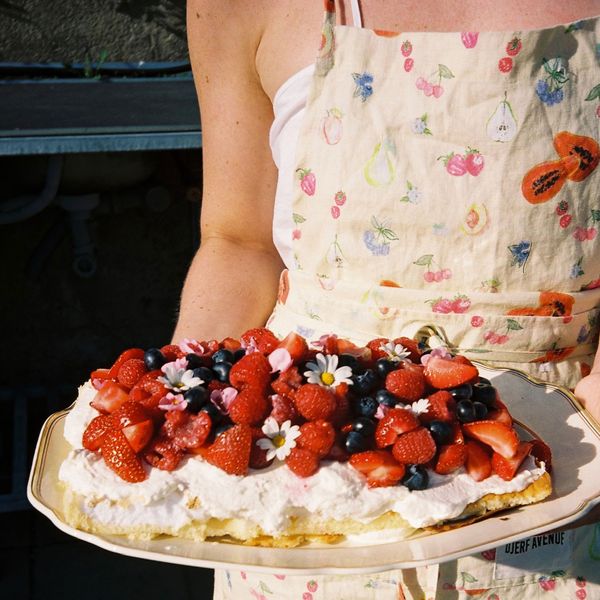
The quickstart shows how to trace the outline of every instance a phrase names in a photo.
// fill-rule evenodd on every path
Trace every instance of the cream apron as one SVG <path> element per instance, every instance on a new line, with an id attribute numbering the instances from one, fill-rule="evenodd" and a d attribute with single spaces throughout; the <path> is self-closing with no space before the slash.
<path id="1" fill-rule="evenodd" d="M 360 343 L 375 337 L 415 336 L 434 329 L 441 341 L 471 358 L 524 370 L 539 378 L 573 387 L 592 363 L 598 337 L 600 294 L 600 175 L 598 146 L 600 115 L 600 17 L 536 31 L 398 34 L 336 25 L 334 2 L 327 2 L 322 41 L 297 150 L 293 245 L 296 268 L 282 273 L 279 300 L 268 325 L 278 336 L 296 330 L 311 340 L 331 331 Z M 289 577 L 218 571 L 215 598 L 381 599 L 412 598 L 507 600 L 537 598 L 600 598 L 600 530 L 592 525 L 554 538 L 536 539 L 432 567 L 367 576 Z"/>

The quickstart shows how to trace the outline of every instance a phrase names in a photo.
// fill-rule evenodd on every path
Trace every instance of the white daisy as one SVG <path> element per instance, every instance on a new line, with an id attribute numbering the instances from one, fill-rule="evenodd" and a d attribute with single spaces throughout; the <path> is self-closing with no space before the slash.
<path id="1" fill-rule="evenodd" d="M 428 399 L 421 399 L 415 402 L 410 405 L 399 404 L 394 408 L 401 408 L 406 410 L 410 410 L 413 414 L 418 415 L 426 413 L 429 411 L 430 403 Z"/>
<path id="2" fill-rule="evenodd" d="M 401 344 L 395 344 L 391 341 L 384 344 L 381 344 L 380 349 L 385 353 L 388 360 L 395 362 L 400 362 L 405 359 L 410 355 L 410 351 Z"/>
<path id="3" fill-rule="evenodd" d="M 276 458 L 283 461 L 289 454 L 292 448 L 296 446 L 296 438 L 301 434 L 297 425 L 291 425 L 291 421 L 287 420 L 280 426 L 273 417 L 268 417 L 262 427 L 262 431 L 267 437 L 256 440 L 256 445 L 262 449 L 267 451 L 266 457 L 267 461 Z"/>
<path id="4" fill-rule="evenodd" d="M 165 377 L 156 378 L 168 388 L 177 391 L 186 391 L 205 382 L 199 377 L 194 376 L 193 371 L 187 369 L 188 361 L 184 358 L 180 358 L 172 362 L 167 363 L 161 367 L 161 371 L 165 373 Z"/>
<path id="5" fill-rule="evenodd" d="M 324 355 L 319 352 L 316 356 L 316 363 L 310 361 L 306 365 L 309 370 L 303 373 L 309 383 L 317 384 L 329 388 L 335 388 L 341 383 L 345 383 L 352 385 L 351 377 L 352 375 L 352 369 L 348 366 L 337 367 L 338 363 L 338 355 Z"/>

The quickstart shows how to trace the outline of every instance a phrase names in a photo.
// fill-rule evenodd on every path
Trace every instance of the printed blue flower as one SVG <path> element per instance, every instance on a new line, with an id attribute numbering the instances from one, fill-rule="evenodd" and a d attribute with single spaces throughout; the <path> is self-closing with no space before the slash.
<path id="1" fill-rule="evenodd" d="M 517 244 L 509 246 L 508 249 L 512 255 L 512 266 L 518 266 L 524 269 L 527 262 L 530 256 L 531 249 L 532 245 L 530 241 L 523 240 Z"/>

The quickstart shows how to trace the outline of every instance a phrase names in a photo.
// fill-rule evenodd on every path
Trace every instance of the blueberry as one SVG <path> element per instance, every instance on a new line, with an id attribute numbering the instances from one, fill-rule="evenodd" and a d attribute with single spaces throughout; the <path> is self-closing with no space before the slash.
<path id="1" fill-rule="evenodd" d="M 483 383 L 479 382 L 473 385 L 473 401 L 481 402 L 482 403 L 489 407 L 494 407 L 496 398 L 496 390 L 493 386 Z"/>
<path id="2" fill-rule="evenodd" d="M 212 355 L 212 359 L 215 364 L 226 362 L 233 364 L 234 360 L 234 353 L 224 348 L 217 351 Z"/>
<path id="3" fill-rule="evenodd" d="M 366 395 L 374 388 L 378 381 L 376 376 L 372 369 L 367 369 L 362 373 L 354 374 L 352 378 L 353 382 L 353 391 L 360 395 Z"/>
<path id="4" fill-rule="evenodd" d="M 199 377 L 205 383 L 212 381 L 215 377 L 213 372 L 210 368 L 204 367 L 194 368 L 193 373 L 194 377 Z"/>
<path id="5" fill-rule="evenodd" d="M 492 385 L 490 380 L 484 377 L 480 376 L 478 378 L 478 382 L 480 383 L 489 384 L 487 385 Z"/>
<path id="6" fill-rule="evenodd" d="M 392 361 L 383 358 L 376 360 L 375 369 L 377 373 L 381 378 L 385 378 L 386 375 L 392 371 L 398 369 L 398 364 Z"/>
<path id="7" fill-rule="evenodd" d="M 185 355 L 185 359 L 186 359 L 188 364 L 187 368 L 193 370 L 198 368 L 202 366 L 202 359 L 196 354 L 192 353 Z"/>
<path id="8" fill-rule="evenodd" d="M 457 416 L 459 420 L 464 423 L 470 422 L 475 420 L 475 410 L 473 406 L 473 402 L 469 400 L 462 400 L 457 403 L 456 410 Z"/>
<path id="9" fill-rule="evenodd" d="M 213 366 L 213 371 L 216 375 L 216 378 L 220 381 L 224 383 L 229 383 L 229 373 L 231 369 L 232 365 L 230 362 L 224 361 L 223 362 L 219 362 Z"/>
<path id="10" fill-rule="evenodd" d="M 166 363 L 166 359 L 160 349 L 156 348 L 151 348 L 144 353 L 144 363 L 146 368 L 150 371 L 159 369 Z"/>
<path id="11" fill-rule="evenodd" d="M 457 401 L 465 399 L 470 399 L 473 394 L 473 388 L 470 384 L 466 383 L 449 390 L 451 394 Z"/>
<path id="12" fill-rule="evenodd" d="M 355 414 L 365 417 L 373 417 L 377 411 L 378 407 L 378 403 L 373 397 L 369 396 L 364 396 L 354 400 L 352 405 Z"/>
<path id="13" fill-rule="evenodd" d="M 356 431 L 350 431 L 347 435 L 345 442 L 345 447 L 348 452 L 352 454 L 364 451 L 369 447 L 370 441 L 365 436 L 360 433 Z"/>
<path id="14" fill-rule="evenodd" d="M 207 402 L 200 410 L 207 413 L 210 417 L 213 423 L 220 422 L 222 415 L 217 407 L 211 402 Z"/>
<path id="15" fill-rule="evenodd" d="M 473 404 L 474 412 L 475 416 L 475 420 L 482 420 L 486 418 L 488 413 L 488 407 L 483 403 L 478 401 L 474 401 Z"/>
<path id="16" fill-rule="evenodd" d="M 343 353 L 338 356 L 338 367 L 348 366 L 352 369 L 353 373 L 358 373 L 361 369 L 360 364 L 358 360 L 353 354 Z"/>
<path id="17" fill-rule="evenodd" d="M 386 389 L 382 389 L 377 391 L 375 395 L 375 400 L 379 403 L 377 404 L 382 404 L 389 407 L 393 407 L 397 405 L 399 401 L 397 397 Z"/>
<path id="18" fill-rule="evenodd" d="M 405 476 L 403 477 L 402 482 L 409 490 L 423 490 L 428 487 L 429 477 L 425 468 L 420 465 L 409 465 L 406 470 Z"/>
<path id="19" fill-rule="evenodd" d="M 245 348 L 244 348 L 239 347 L 233 354 L 233 362 L 236 362 L 246 355 L 246 351 Z"/>
<path id="20" fill-rule="evenodd" d="M 233 423 L 228 421 L 224 421 L 214 428 L 214 434 L 215 438 L 226 431 L 232 427 L 233 427 Z"/>
<path id="21" fill-rule="evenodd" d="M 357 432 L 366 437 L 372 436 L 374 434 L 376 425 L 375 425 L 374 421 L 366 417 L 360 417 L 353 421 L 352 424 L 353 431 Z"/>
<path id="22" fill-rule="evenodd" d="M 429 429 L 434 440 L 438 446 L 449 443 L 452 439 L 453 432 L 453 428 L 450 423 L 442 421 L 436 420 L 432 420 L 429 425 Z"/>
<path id="23" fill-rule="evenodd" d="M 199 385 L 186 391 L 184 394 L 184 399 L 188 401 L 187 409 L 194 414 L 198 413 L 203 406 L 207 403 L 210 397 L 210 392 L 203 386 Z"/>

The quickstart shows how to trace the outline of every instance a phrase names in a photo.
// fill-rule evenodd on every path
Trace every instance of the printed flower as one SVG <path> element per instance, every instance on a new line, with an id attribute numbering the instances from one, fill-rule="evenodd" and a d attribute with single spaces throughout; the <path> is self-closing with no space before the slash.
<path id="1" fill-rule="evenodd" d="M 352 375 L 352 370 L 349 366 L 345 366 L 338 368 L 338 355 L 324 355 L 319 352 L 316 356 L 316 362 L 309 362 L 305 365 L 310 370 L 303 372 L 309 383 L 321 385 L 322 387 L 333 388 L 337 387 L 341 383 L 346 383 L 351 386 L 353 382 L 349 379 Z"/>
<path id="2" fill-rule="evenodd" d="M 584 275 L 584 271 L 582 267 L 583 256 L 576 263 L 572 265 L 570 274 L 570 278 L 576 279 L 577 278 L 583 275 Z"/>
<path id="3" fill-rule="evenodd" d="M 421 199 L 421 193 L 417 187 L 413 185 L 410 181 L 407 181 L 407 191 L 405 196 L 400 199 L 402 202 L 406 202 L 414 204 L 419 204 Z"/>
<path id="4" fill-rule="evenodd" d="M 202 357 L 206 351 L 204 347 L 201 343 L 194 339 L 186 338 L 179 344 L 179 348 L 187 354 L 196 354 Z"/>
<path id="5" fill-rule="evenodd" d="M 532 245 L 531 241 L 523 240 L 517 244 L 508 246 L 508 250 L 509 250 L 512 256 L 512 266 L 522 267 L 523 271 L 530 256 Z"/>
<path id="6" fill-rule="evenodd" d="M 260 448 L 267 451 L 266 457 L 267 461 L 277 458 L 279 460 L 284 460 L 289 454 L 292 448 L 296 446 L 296 438 L 301 434 L 297 425 L 291 425 L 291 421 L 286 420 L 280 427 L 274 417 L 268 417 L 262 427 L 262 432 L 268 437 L 257 440 L 256 445 Z"/>
<path id="7" fill-rule="evenodd" d="M 157 380 L 164 384 L 169 389 L 177 391 L 186 391 L 205 382 L 199 377 L 194 376 L 193 371 L 187 369 L 188 361 L 184 358 L 180 358 L 172 362 L 167 363 L 161 367 L 161 371 L 165 373 L 165 377 L 158 377 Z"/>
<path id="8" fill-rule="evenodd" d="M 413 132 L 417 134 L 432 135 L 431 131 L 428 127 L 427 121 L 428 117 L 427 112 L 420 117 L 415 119 L 411 124 L 411 128 Z"/>
<path id="9" fill-rule="evenodd" d="M 373 91 L 373 75 L 365 71 L 366 72 L 360 73 L 352 73 L 353 80 L 356 85 L 353 97 L 360 97 L 363 102 L 364 102 L 372 95 Z"/>
<path id="10" fill-rule="evenodd" d="M 363 242 L 372 255 L 377 256 L 387 256 L 391 250 L 390 242 L 395 241 L 399 239 L 396 233 L 387 227 L 386 222 L 379 222 L 375 216 L 371 216 L 371 222 L 372 228 L 363 232 Z"/>
<path id="11" fill-rule="evenodd" d="M 170 392 L 160 400 L 158 407 L 163 410 L 168 411 L 183 411 L 187 407 L 188 401 L 183 398 L 185 397 L 181 394 L 174 394 Z"/>
<path id="12" fill-rule="evenodd" d="M 381 345 L 379 349 L 385 352 L 386 356 L 389 361 L 396 362 L 400 362 L 405 359 L 410 355 L 410 351 L 405 348 L 402 344 L 395 344 L 392 342 L 388 342 Z"/>
<path id="13" fill-rule="evenodd" d="M 564 98 L 564 93 L 562 88 L 569 79 L 565 62 L 565 60 L 560 57 L 549 60 L 543 59 L 543 67 L 546 73 L 544 79 L 537 80 L 536 89 L 536 93 L 541 101 L 548 106 L 560 103 Z"/>

